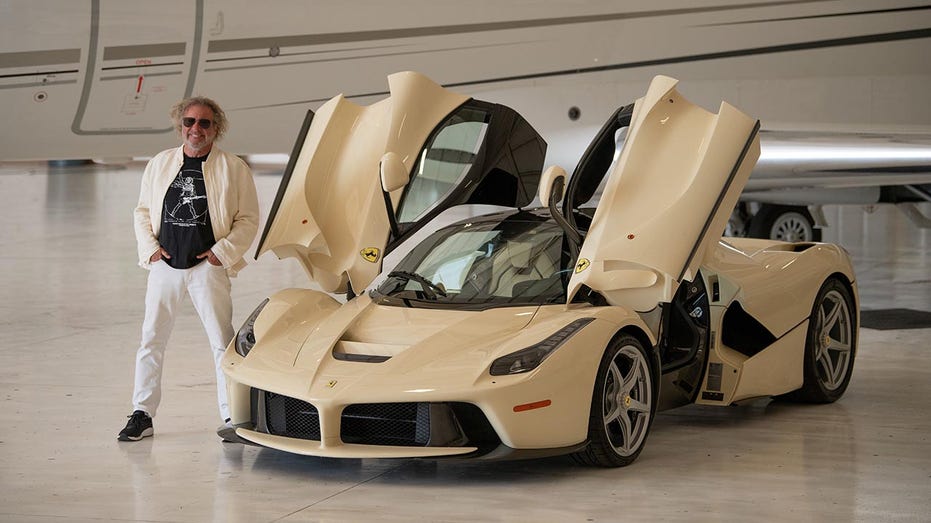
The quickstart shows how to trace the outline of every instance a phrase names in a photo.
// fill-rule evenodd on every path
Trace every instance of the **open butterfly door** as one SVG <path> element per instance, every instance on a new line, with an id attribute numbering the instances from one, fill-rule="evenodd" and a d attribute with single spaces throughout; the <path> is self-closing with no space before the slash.
<path id="1" fill-rule="evenodd" d="M 323 104 L 316 113 L 309 113 L 299 136 L 268 219 L 256 256 L 271 250 L 280 258 L 295 257 L 324 292 L 363 291 L 381 271 L 384 255 L 449 207 L 460 204 L 491 204 L 518 207 L 525 205 L 534 197 L 547 145 L 537 132 L 511 108 L 474 99 L 449 91 L 419 73 L 403 72 L 388 76 L 390 96 L 369 106 L 357 105 L 340 95 Z"/>
<path id="2" fill-rule="evenodd" d="M 646 312 L 661 303 L 671 301 L 680 283 L 693 280 L 708 248 L 719 240 L 732 210 L 759 156 L 759 122 L 724 102 L 716 115 L 684 99 L 676 89 L 678 80 L 658 75 L 652 82 L 646 95 L 635 103 L 627 136 L 619 157 L 611 166 L 606 185 L 581 249 L 568 289 L 568 301 L 584 286 L 599 292 L 612 304 Z"/>

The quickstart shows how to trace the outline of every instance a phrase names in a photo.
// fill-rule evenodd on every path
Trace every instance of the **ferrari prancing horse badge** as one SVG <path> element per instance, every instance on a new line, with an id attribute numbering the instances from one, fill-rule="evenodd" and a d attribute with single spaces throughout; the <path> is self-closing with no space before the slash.
<path id="1" fill-rule="evenodd" d="M 378 260 L 379 254 L 379 249 L 374 247 L 369 247 L 361 250 L 361 254 L 364 259 L 369 262 L 374 263 Z"/>

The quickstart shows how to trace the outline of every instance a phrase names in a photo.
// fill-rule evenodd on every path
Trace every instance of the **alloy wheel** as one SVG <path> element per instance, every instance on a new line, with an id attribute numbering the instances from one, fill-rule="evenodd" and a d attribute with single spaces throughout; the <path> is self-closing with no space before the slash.
<path id="1" fill-rule="evenodd" d="M 636 346 L 626 345 L 619 349 L 608 368 L 603 391 L 603 421 L 606 433 L 612 447 L 620 456 L 629 456 L 637 452 L 646 437 L 650 425 L 653 397 L 653 390 L 650 369 L 645 357 Z"/>
<path id="2" fill-rule="evenodd" d="M 832 391 L 837 389 L 844 383 L 848 368 L 851 362 L 851 354 L 853 335 L 853 323 L 851 317 L 851 312 L 845 299 L 838 290 L 832 290 L 826 293 L 818 307 L 816 328 L 817 336 L 814 355 L 818 377 L 825 389 Z"/>

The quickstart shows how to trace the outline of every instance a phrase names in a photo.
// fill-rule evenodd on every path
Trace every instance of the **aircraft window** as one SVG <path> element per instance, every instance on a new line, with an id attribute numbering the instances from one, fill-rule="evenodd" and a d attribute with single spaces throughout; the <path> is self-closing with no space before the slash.
<path id="1" fill-rule="evenodd" d="M 443 126 L 434 134 L 422 150 L 412 173 L 412 178 L 398 210 L 398 222 L 403 223 L 413 222 L 428 212 L 458 186 L 468 173 L 483 142 L 488 126 L 489 112 L 471 107 L 463 107 L 444 122 Z"/>

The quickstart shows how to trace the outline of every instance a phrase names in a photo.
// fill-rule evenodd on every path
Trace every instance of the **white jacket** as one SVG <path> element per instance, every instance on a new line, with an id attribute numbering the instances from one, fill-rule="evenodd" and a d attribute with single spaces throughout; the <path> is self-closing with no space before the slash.
<path id="1" fill-rule="evenodd" d="M 215 243 L 211 249 L 232 277 L 247 264 L 243 258 L 255 238 L 258 226 L 258 204 L 256 190 L 251 171 L 244 161 L 238 157 L 221 150 L 214 144 L 206 162 L 202 163 L 207 200 Z M 182 146 L 160 152 L 148 162 L 143 174 L 138 204 L 134 211 L 134 224 L 140 267 L 150 269 L 149 259 L 159 248 L 158 237 L 161 224 L 163 202 L 167 191 L 183 164 Z"/>

